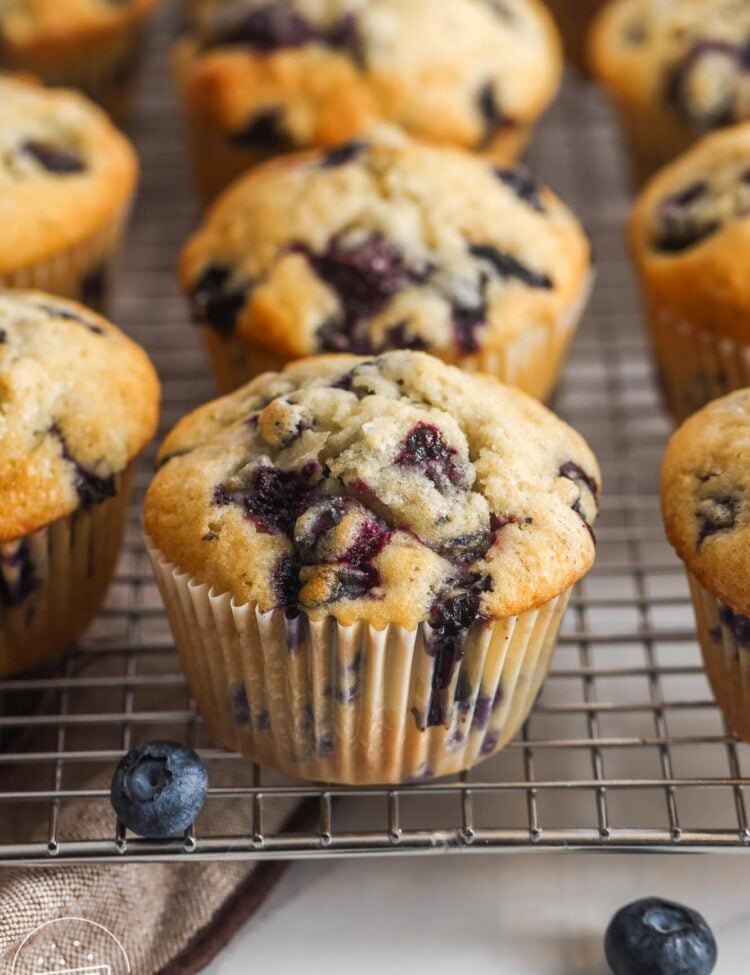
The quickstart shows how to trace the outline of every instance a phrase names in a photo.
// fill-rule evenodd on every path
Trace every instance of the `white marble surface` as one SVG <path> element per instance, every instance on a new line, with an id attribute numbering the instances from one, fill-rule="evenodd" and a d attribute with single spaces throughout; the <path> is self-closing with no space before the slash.
<path id="1" fill-rule="evenodd" d="M 421 859 L 320 862 L 293 865 L 257 914 L 209 970 L 209 975 L 244 975 L 248 972 L 271 972 L 275 975 L 373 975 L 384 972 L 441 975 L 462 971 L 477 975 L 604 975 L 606 971 L 601 942 L 609 917 L 626 902 L 653 893 L 688 903 L 705 914 L 718 938 L 720 956 L 715 975 L 746 975 L 749 969 L 750 911 L 748 900 L 750 865 L 747 855 L 659 855 L 512 854 L 496 856 L 443 856 Z"/>

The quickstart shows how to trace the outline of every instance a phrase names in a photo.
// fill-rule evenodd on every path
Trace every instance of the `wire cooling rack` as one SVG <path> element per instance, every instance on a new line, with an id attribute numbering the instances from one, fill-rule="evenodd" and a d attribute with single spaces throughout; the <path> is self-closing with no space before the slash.
<path id="1" fill-rule="evenodd" d="M 597 287 L 555 404 L 557 409 L 588 438 L 603 463 L 606 489 L 596 568 L 575 592 L 549 679 L 521 737 L 498 756 L 460 778 L 395 789 L 324 788 L 285 781 L 213 745 L 186 691 L 140 538 L 139 507 L 153 457 L 142 465 L 128 536 L 109 601 L 80 648 L 43 675 L 0 682 L 0 863 L 45 864 L 99 860 L 257 858 L 552 849 L 728 850 L 750 847 L 746 800 L 750 753 L 727 733 L 702 671 L 685 580 L 662 534 L 657 497 L 657 471 L 669 428 L 655 388 L 622 240 L 629 199 L 616 133 L 596 91 L 570 78 L 561 99 L 540 128 L 531 156 L 532 165 L 581 215 L 593 239 L 598 268 Z M 157 28 L 132 133 L 142 156 L 145 177 L 115 297 L 113 318 L 149 349 L 164 381 L 164 428 L 214 391 L 174 280 L 175 255 L 198 216 L 184 173 L 182 144 L 168 79 L 167 55 L 171 31 L 168 15 Z M 189 836 L 165 843 L 139 840 L 119 833 L 105 787 L 114 764 L 132 743 L 152 737 L 179 738 L 200 747 L 213 783 L 206 810 Z M 305 799 L 308 829 L 270 829 L 268 808 Z M 210 812 L 231 806 L 231 820 Z M 231 829 L 203 826 L 231 821 Z M 29 824 L 19 843 L 18 823 Z"/>

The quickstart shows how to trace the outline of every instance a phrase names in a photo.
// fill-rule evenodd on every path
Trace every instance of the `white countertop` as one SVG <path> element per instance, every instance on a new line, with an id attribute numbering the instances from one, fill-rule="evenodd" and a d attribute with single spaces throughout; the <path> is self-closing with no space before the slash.
<path id="1" fill-rule="evenodd" d="M 715 975 L 747 975 L 750 943 L 750 905 L 748 901 L 750 862 L 742 853 L 701 855 L 535 854 L 444 856 L 403 859 L 298 863 L 292 865 L 265 904 L 208 972 L 212 975 L 245 975 L 249 972 L 269 972 L 278 975 L 362 975 L 429 971 L 430 975 L 454 975 L 458 970 L 477 975 L 605 975 L 602 942 L 609 917 L 628 901 L 653 894 L 679 900 L 705 913 L 719 943 L 719 962 Z"/>

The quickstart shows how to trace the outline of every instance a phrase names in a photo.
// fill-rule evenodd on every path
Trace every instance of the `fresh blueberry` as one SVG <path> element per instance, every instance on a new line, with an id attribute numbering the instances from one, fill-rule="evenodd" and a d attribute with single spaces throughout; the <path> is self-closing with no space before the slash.
<path id="1" fill-rule="evenodd" d="M 111 799 L 113 807 L 121 823 L 137 835 L 148 838 L 163 838 L 177 835 L 188 829 L 198 816 L 205 802 L 208 788 L 208 778 L 206 770 L 198 755 L 191 749 L 176 743 L 156 741 L 146 743 L 130 750 L 117 766 L 111 785 Z"/>
<path id="2" fill-rule="evenodd" d="M 647 898 L 628 905 L 620 910 L 610 922 L 605 938 L 605 955 L 614 975 L 709 975 L 714 969 L 717 958 L 717 949 L 714 937 L 704 918 L 692 909 L 657 898 Z"/>

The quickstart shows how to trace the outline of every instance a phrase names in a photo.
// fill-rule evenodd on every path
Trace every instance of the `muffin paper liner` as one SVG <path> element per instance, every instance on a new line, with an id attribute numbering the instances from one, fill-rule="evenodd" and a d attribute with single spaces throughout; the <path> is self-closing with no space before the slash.
<path id="1" fill-rule="evenodd" d="M 744 740 L 750 742 L 750 618 L 735 612 L 702 586 L 695 576 L 687 571 L 694 606 L 705 667 L 713 693 L 729 727 Z"/>
<path id="2" fill-rule="evenodd" d="M 640 187 L 660 168 L 684 152 L 697 138 L 668 111 L 661 110 L 658 104 L 650 106 L 628 104 L 613 95 L 612 102 L 628 153 L 633 186 Z"/>
<path id="3" fill-rule="evenodd" d="M 535 610 L 490 624 L 478 624 L 469 631 L 462 658 L 453 667 L 449 680 L 435 678 L 437 659 L 430 643 L 431 628 L 425 623 L 410 631 L 393 625 L 381 631 L 363 622 L 347 628 L 330 616 L 316 622 L 303 615 L 290 621 L 281 610 L 263 613 L 252 603 L 238 605 L 229 594 L 219 594 L 167 561 L 150 543 L 148 550 L 191 691 L 211 731 L 219 741 L 252 760 L 297 778 L 355 785 L 407 783 L 457 773 L 496 753 L 510 741 L 528 715 L 547 673 L 560 623 L 571 592 L 567 591 Z"/>
<path id="4" fill-rule="evenodd" d="M 547 0 L 547 4 L 552 11 L 555 17 L 564 40 L 566 54 L 569 60 L 584 74 L 588 74 L 587 41 L 588 33 L 593 17 L 604 4 L 606 0 Z"/>
<path id="5" fill-rule="evenodd" d="M 750 386 L 750 346 L 695 326 L 647 295 L 646 300 L 647 317 L 654 346 L 661 383 L 668 408 L 677 422 L 681 422 L 712 400 L 728 394 L 732 391 Z"/>
<path id="6" fill-rule="evenodd" d="M 79 243 L 61 250 L 45 259 L 18 269 L 0 274 L 0 287 L 38 290 L 78 301 L 100 311 L 106 307 L 108 284 L 112 277 L 121 242 L 127 226 L 131 205 L 129 200 L 127 206 L 122 208 L 95 233 Z"/>
<path id="7" fill-rule="evenodd" d="M 132 466 L 116 478 L 117 494 L 99 504 L 78 511 L 22 538 L 0 544 L 0 678 L 31 668 L 53 657 L 76 640 L 100 608 L 113 574 L 125 525 L 132 480 Z"/>
<path id="8" fill-rule="evenodd" d="M 185 121 L 187 144 L 193 181 L 199 197 L 206 206 L 245 171 L 268 160 L 290 152 L 300 151 L 306 147 L 289 144 L 288 149 L 269 150 L 261 147 L 255 148 L 242 147 L 233 143 L 229 134 L 201 112 L 187 107 Z M 480 153 L 499 165 L 512 165 L 520 158 L 533 134 L 533 125 L 519 123 L 501 130 Z"/>
<path id="9" fill-rule="evenodd" d="M 19 55 L 13 59 L 12 67 L 38 75 L 48 85 L 74 88 L 82 91 L 107 110 L 109 114 L 117 118 L 127 114 L 140 64 L 143 39 L 145 28 L 143 23 L 139 22 L 110 35 L 97 38 L 95 43 L 82 44 L 62 53 L 55 51 L 26 57 Z"/>
<path id="10" fill-rule="evenodd" d="M 536 398 L 545 400 L 552 394 L 562 372 L 570 346 L 591 293 L 594 276 L 589 274 L 578 296 L 563 316 L 551 327 L 545 325 L 525 330 L 502 348 L 480 350 L 477 354 L 463 357 L 455 362 L 458 367 L 469 372 L 479 371 L 493 376 L 505 383 L 517 386 Z M 222 393 L 231 392 L 265 371 L 279 371 L 291 360 L 236 336 L 225 339 L 213 329 L 205 325 L 200 327 L 204 348 L 210 361 L 217 384 Z"/>

